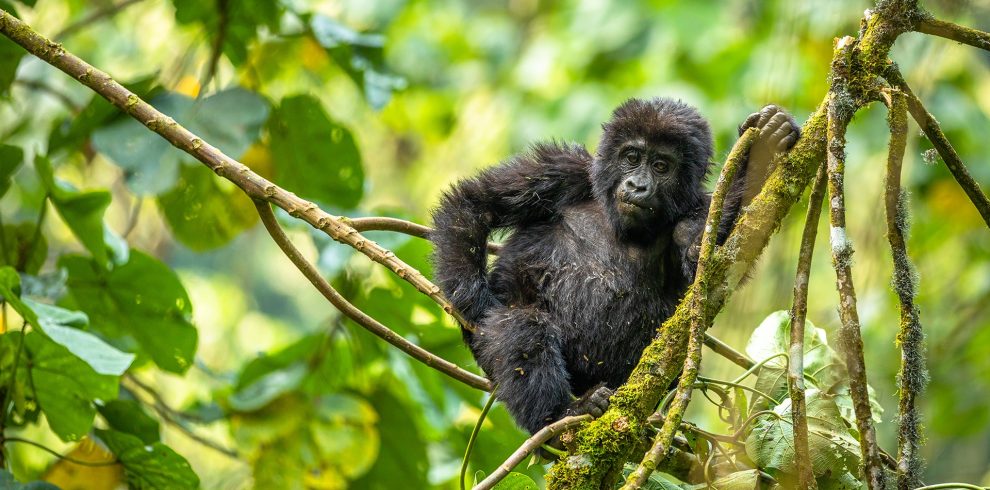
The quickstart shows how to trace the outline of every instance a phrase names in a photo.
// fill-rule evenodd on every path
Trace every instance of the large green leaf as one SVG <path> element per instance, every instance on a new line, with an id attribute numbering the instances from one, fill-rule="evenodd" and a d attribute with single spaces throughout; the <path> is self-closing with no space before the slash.
<path id="1" fill-rule="evenodd" d="M 833 397 L 813 388 L 806 392 L 806 408 L 809 436 L 809 450 L 815 476 L 837 476 L 857 471 L 860 459 L 860 444 L 850 433 Z M 772 414 L 758 416 L 746 440 L 747 455 L 763 470 L 773 474 L 793 475 L 795 471 L 794 447 L 790 398 L 774 408 Z"/>
<path id="2" fill-rule="evenodd" d="M 163 263 L 139 251 L 132 251 L 127 263 L 107 270 L 91 260 L 80 256 L 63 256 L 58 263 L 68 271 L 68 295 L 63 301 L 65 306 L 83 311 L 89 315 L 93 329 L 103 334 L 117 345 L 128 345 L 129 339 L 162 369 L 180 374 L 192 365 L 197 343 L 197 330 L 190 322 L 192 307 L 187 294 L 175 273 Z"/>
<path id="3" fill-rule="evenodd" d="M 77 191 L 65 184 L 55 180 L 51 164 L 47 157 L 38 154 L 35 159 L 35 167 L 41 181 L 46 190 L 53 205 L 73 233 L 100 264 L 106 264 L 108 259 L 107 248 L 104 238 L 105 233 L 103 219 L 104 212 L 111 202 L 111 194 L 106 191 L 97 191 L 83 192 Z"/>
<path id="4" fill-rule="evenodd" d="M 117 397 L 118 377 L 99 374 L 85 362 L 71 353 L 67 348 L 54 342 L 38 332 L 29 332 L 25 337 L 25 347 L 30 355 L 29 374 L 37 403 L 45 414 L 52 431 L 64 441 L 77 440 L 85 436 L 91 427 L 96 411 L 92 400 L 109 400 Z"/>
<path id="5" fill-rule="evenodd" d="M 319 100 L 309 95 L 298 95 L 283 99 L 269 120 L 270 145 L 276 165 L 276 181 L 284 187 L 305 198 L 343 208 L 353 208 L 359 203 L 363 195 L 364 175 L 359 151 L 350 132 L 343 126 L 330 119 Z"/>
<path id="6" fill-rule="evenodd" d="M 380 388 L 367 399 L 377 410 L 379 419 L 378 428 L 383 434 L 380 451 L 372 467 L 363 475 L 348 486 L 354 490 L 367 490 L 397 488 L 428 488 L 430 484 L 427 478 L 429 467 L 426 443 L 414 417 L 414 404 L 403 400 L 384 388 Z"/>
<path id="7" fill-rule="evenodd" d="M 169 490 L 198 489 L 200 484 L 199 478 L 185 459 L 163 443 L 159 442 L 146 443 L 134 435 L 110 430 L 95 430 L 96 434 L 116 456 L 124 467 L 129 486 L 136 490 Z"/>
<path id="8" fill-rule="evenodd" d="M 306 363 L 297 363 L 286 368 L 272 371 L 231 395 L 228 400 L 232 409 L 242 412 L 250 412 L 261 408 L 280 396 L 297 389 L 308 371 Z"/>
<path id="9" fill-rule="evenodd" d="M 50 305 L 25 300 L 26 304 L 36 313 L 38 322 L 37 326 L 49 337 L 55 342 L 65 347 L 75 355 L 89 364 L 97 373 L 101 374 L 118 376 L 123 374 L 131 364 L 135 358 L 133 354 L 121 352 L 94 335 L 79 329 L 88 325 L 88 318 L 84 313 L 73 311 Z"/>
<path id="10" fill-rule="evenodd" d="M 510 472 L 507 476 L 494 486 L 494 490 L 538 490 L 539 488 L 533 479 L 524 474 L 515 472 Z"/>
<path id="11" fill-rule="evenodd" d="M 49 155 L 55 155 L 62 150 L 77 150 L 88 140 L 96 129 L 116 121 L 130 118 L 101 96 L 94 94 L 87 105 L 77 114 L 67 116 L 54 125 L 49 135 L 48 146 Z M 154 89 L 157 79 L 157 75 L 151 75 L 123 84 L 126 88 L 139 97 L 145 100 L 151 100 L 160 89 Z M 119 143 L 126 144 L 125 140 Z M 145 134 L 149 131 L 144 129 Z"/>
<path id="12" fill-rule="evenodd" d="M 257 94 L 238 87 L 233 87 L 198 100 L 176 93 L 159 94 L 150 100 L 151 104 L 206 141 L 232 157 L 239 158 L 258 137 L 269 112 L 268 102 Z M 129 187 L 139 194 L 160 194 L 172 188 L 177 182 L 180 172 L 180 162 L 193 162 L 194 158 L 171 146 L 168 142 L 133 119 L 127 117 L 95 130 L 92 135 L 93 146 L 98 151 L 106 155 L 125 171 Z"/>
<path id="13" fill-rule="evenodd" d="M 166 219 L 175 237 L 184 244 L 194 250 L 206 250 L 222 246 L 258 221 L 258 216 L 255 206 L 245 194 L 235 187 L 217 178 L 209 168 L 201 165 L 195 166 L 183 166 L 178 182 L 174 189 L 160 196 L 159 202 Z"/>
<path id="14" fill-rule="evenodd" d="M 99 412 L 113 430 L 133 435 L 146 444 L 151 444 L 160 441 L 160 425 L 158 421 L 147 414 L 140 404 L 133 400 L 113 400 L 96 406 Z"/>

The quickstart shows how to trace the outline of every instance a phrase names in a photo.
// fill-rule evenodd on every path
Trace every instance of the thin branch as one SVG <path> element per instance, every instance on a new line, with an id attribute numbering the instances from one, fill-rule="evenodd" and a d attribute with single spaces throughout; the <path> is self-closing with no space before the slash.
<path id="1" fill-rule="evenodd" d="M 988 227 L 990 227 L 990 200 L 970 174 L 958 155 L 942 131 L 937 121 L 925 108 L 922 103 L 912 91 L 895 65 L 892 63 L 887 66 L 883 76 L 889 83 L 897 88 L 906 96 L 908 109 L 912 116 L 939 154 L 949 170 L 977 209 Z"/>
<path id="2" fill-rule="evenodd" d="M 628 478 L 622 489 L 632 490 L 641 488 L 665 456 L 690 401 L 693 385 L 697 378 L 701 360 L 701 349 L 707 324 L 704 312 L 708 287 L 707 268 L 714 252 L 717 235 L 715 231 L 720 223 L 725 197 L 736 173 L 742 162 L 748 155 L 749 150 L 759 132 L 756 128 L 749 128 L 738 140 L 731 151 L 717 181 L 711 200 L 709 211 L 702 237 L 701 248 L 695 281 L 687 355 L 685 359 L 683 371 L 676 390 L 676 395 L 650 450 L 646 453 L 641 463 Z"/>
<path id="3" fill-rule="evenodd" d="M 40 443 L 30 440 L 17 437 L 7 437 L 2 439 L 5 442 L 12 442 L 21 443 L 33 446 L 51 454 L 62 460 L 64 460 L 77 465 L 94 467 L 107 466 L 113 466 L 119 464 L 118 460 L 90 462 L 77 459 L 64 455 Z"/>
<path id="4" fill-rule="evenodd" d="M 917 25 L 915 31 L 949 39 L 985 50 L 990 51 L 990 33 L 944 21 L 939 20 L 929 16 L 921 20 Z"/>
<path id="5" fill-rule="evenodd" d="M 60 45 L 40 35 L 29 26 L 0 8 L 0 32 L 31 53 L 79 81 L 168 141 L 206 165 L 218 175 L 232 182 L 253 199 L 268 201 L 325 233 L 333 239 L 356 249 L 372 260 L 385 266 L 436 302 L 465 328 L 473 332 L 476 328 L 461 315 L 442 294 L 440 288 L 427 279 L 422 273 L 396 257 L 394 253 L 369 240 L 339 218 L 326 213 L 315 204 L 300 198 L 262 177 L 243 164 L 228 156 L 153 107 L 104 73 L 68 52 Z"/>
<path id="6" fill-rule="evenodd" d="M 129 6 L 138 3 L 143 0 L 125 0 L 116 4 L 111 4 L 96 10 L 85 17 L 65 27 L 52 37 L 56 40 L 61 40 L 94 23 L 108 17 L 115 15 Z"/>
<path id="7" fill-rule="evenodd" d="M 192 440 L 206 447 L 214 450 L 232 459 L 239 459 L 240 456 L 236 450 L 224 446 L 197 433 L 183 423 L 183 414 L 169 406 L 160 395 L 152 388 L 139 380 L 134 375 L 127 373 L 124 378 L 125 379 L 142 390 L 152 397 L 153 402 L 151 405 L 154 410 L 165 422 L 170 424 Z"/>
<path id="8" fill-rule="evenodd" d="M 890 138 L 885 189 L 885 203 L 887 235 L 891 250 L 894 266 L 892 285 L 898 296 L 900 308 L 900 327 L 897 340 L 901 348 L 901 368 L 898 376 L 899 394 L 898 489 L 907 490 L 921 486 L 922 461 L 919 451 L 921 437 L 920 416 L 916 401 L 922 394 L 928 378 L 925 365 L 924 338 L 919 311 L 914 302 L 917 288 L 917 274 L 907 251 L 905 239 L 910 227 L 907 211 L 907 196 L 900 186 L 901 169 L 906 146 L 907 124 L 907 110 L 904 93 L 893 90 L 884 96 L 888 106 L 888 124 L 890 128 Z"/>
<path id="9" fill-rule="evenodd" d="M 52 96 L 68 108 L 72 113 L 77 114 L 81 111 L 81 107 L 66 93 L 56 89 L 39 80 L 15 79 L 14 84 Z"/>
<path id="10" fill-rule="evenodd" d="M 216 34 L 213 41 L 210 58 L 208 61 L 200 86 L 200 94 L 205 93 L 206 87 L 214 77 L 221 57 L 223 53 L 223 46 L 226 39 L 230 21 L 229 16 L 230 11 L 229 0 L 216 0 L 216 6 L 218 17 L 218 22 Z"/>
<path id="11" fill-rule="evenodd" d="M 278 223 L 268 202 L 257 200 L 255 202 L 259 214 L 266 229 L 283 252 L 321 294 L 336 308 L 363 328 L 428 366 L 472 387 L 487 391 L 492 389 L 489 381 L 429 352 L 421 347 L 410 342 L 365 313 L 348 301 L 322 277 L 315 267 L 306 260 L 286 235 Z"/>
<path id="12" fill-rule="evenodd" d="M 507 476 L 515 466 L 522 462 L 527 456 L 537 449 L 544 443 L 559 434 L 571 428 L 575 427 L 592 419 L 591 415 L 585 415 L 565 417 L 543 428 L 528 439 L 501 465 L 471 490 L 488 490 L 493 488 L 496 484 Z"/>
<path id="13" fill-rule="evenodd" d="M 885 476 L 880 459 L 869 401 L 862 340 L 851 267 L 853 249 L 846 229 L 844 193 L 845 147 L 845 131 L 853 112 L 845 103 L 850 98 L 843 87 L 834 87 L 829 96 L 827 135 L 827 153 L 830 223 L 831 227 L 830 240 L 833 264 L 836 274 L 836 282 L 840 300 L 839 311 L 842 325 L 839 331 L 839 338 L 849 375 L 850 390 L 861 440 L 864 470 L 870 490 L 883 490 L 885 486 Z"/>
<path id="14" fill-rule="evenodd" d="M 793 425 L 793 435 L 796 467 L 799 488 L 816 490 L 817 486 L 810 460 L 805 398 L 804 367 L 803 363 L 808 291 L 811 265 L 827 180 L 827 168 L 824 163 L 819 169 L 809 200 L 809 205 L 801 242 L 793 295 L 793 304 L 791 312 L 790 341 L 788 364 L 788 383 L 789 395 L 792 401 L 791 410 Z"/>
<path id="15" fill-rule="evenodd" d="M 459 476 L 459 485 L 461 490 L 465 490 L 465 482 L 467 470 L 469 465 L 470 457 L 475 445 L 483 423 L 494 403 L 495 399 L 495 393 L 498 387 L 494 387 L 480 414 L 473 430 L 469 438 L 462 461 Z"/>

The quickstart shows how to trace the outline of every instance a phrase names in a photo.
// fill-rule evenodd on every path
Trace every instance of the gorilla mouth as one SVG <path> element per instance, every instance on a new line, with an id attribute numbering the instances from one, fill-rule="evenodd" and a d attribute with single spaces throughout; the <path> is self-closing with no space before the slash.
<path id="1" fill-rule="evenodd" d="M 617 206 L 620 211 L 624 213 L 636 213 L 648 211 L 652 211 L 652 207 L 648 206 L 644 201 L 637 201 L 624 196 L 619 196 L 617 200 Z"/>

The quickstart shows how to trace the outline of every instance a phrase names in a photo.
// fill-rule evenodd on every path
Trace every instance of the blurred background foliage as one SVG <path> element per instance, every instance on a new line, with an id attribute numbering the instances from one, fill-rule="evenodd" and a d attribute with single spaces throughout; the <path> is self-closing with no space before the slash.
<path id="1" fill-rule="evenodd" d="M 64 31 L 112 2 L 75 0 L 1 1 L 0 5 L 122 82 L 196 133 L 286 188 L 346 216 L 389 215 L 426 223 L 440 192 L 457 180 L 546 138 L 576 141 L 593 148 L 611 109 L 628 97 L 674 96 L 695 105 L 713 122 L 719 161 L 727 154 L 741 120 L 767 103 L 781 104 L 803 120 L 825 96 L 833 37 L 855 34 L 867 1 L 698 1 L 392 0 L 132 1 L 113 15 Z M 253 206 L 236 189 L 132 121 L 122 118 L 80 84 L 8 44 L 0 44 L 0 139 L 6 164 L 21 163 L 0 203 L 6 241 L 28 247 L 6 251 L 1 263 L 18 269 L 23 296 L 87 313 L 89 322 L 72 324 L 135 356 L 113 404 L 96 403 L 95 436 L 59 429 L 76 423 L 27 403 L 13 411 L 5 434 L 37 441 L 64 454 L 97 461 L 141 443 L 164 454 L 158 463 L 181 475 L 168 447 L 189 461 L 203 488 L 455 488 L 461 455 L 486 397 L 404 356 L 337 314 L 305 281 L 258 226 Z M 990 482 L 990 233 L 941 162 L 923 157 L 930 146 L 912 122 L 905 178 L 915 225 L 908 245 L 921 275 L 919 302 L 927 338 L 931 382 L 922 403 L 928 435 L 926 481 Z M 891 267 L 883 227 L 881 186 L 887 138 L 883 106 L 862 111 L 849 130 L 847 183 L 849 218 L 869 377 L 884 410 L 878 436 L 886 449 L 896 448 L 897 301 L 889 286 Z M 984 189 L 990 187 L 990 57 L 986 52 L 918 34 L 902 35 L 891 53 Z M 351 250 L 282 215 L 296 243 L 354 303 L 407 338 L 458 364 L 475 367 L 456 327 L 429 299 Z M 711 333 L 739 348 L 768 312 L 789 308 L 805 202 L 791 212 L 747 284 L 736 292 Z M 66 488 L 113 488 L 121 470 L 67 464 L 32 446 L 8 443 L 9 468 L 19 480 L 46 478 Z M 470 468 L 490 472 L 525 438 L 498 404 L 484 425 Z M 827 245 L 820 241 L 813 268 L 808 319 L 831 334 L 839 323 Z M 923 0 L 940 18 L 990 29 L 990 1 Z M 419 239 L 381 232 L 368 234 L 429 275 L 429 244 Z M 715 432 L 724 428 L 711 405 L 695 403 L 687 419 Z M 740 369 L 707 352 L 702 374 L 731 380 Z M 8 311 L 3 328 L 8 341 L 20 327 L 17 311 Z M 124 467 L 132 484 L 148 462 L 133 461 Z M 31 356 L 44 354 L 39 338 L 25 337 Z M 92 386 L 83 408 L 103 392 Z M 542 466 L 518 470 L 539 478 Z M 56 180 L 44 176 L 50 159 Z"/>

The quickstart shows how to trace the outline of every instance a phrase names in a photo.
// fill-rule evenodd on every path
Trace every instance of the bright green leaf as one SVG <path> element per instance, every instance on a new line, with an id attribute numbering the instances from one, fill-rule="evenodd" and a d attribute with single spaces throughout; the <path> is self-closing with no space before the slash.
<path id="1" fill-rule="evenodd" d="M 510 472 L 507 476 L 494 486 L 494 490 L 538 490 L 539 488 L 532 478 L 524 474 L 515 472 Z"/>
<path id="2" fill-rule="evenodd" d="M 63 301 L 65 306 L 83 311 L 89 315 L 92 327 L 115 343 L 130 338 L 161 368 L 171 372 L 182 373 L 192 365 L 198 337 L 196 329 L 190 322 L 192 307 L 187 294 L 175 273 L 165 264 L 135 249 L 126 264 L 107 270 L 90 260 L 79 256 L 63 256 L 58 265 L 67 269 L 69 294 Z"/>
<path id="3" fill-rule="evenodd" d="M 195 166 L 183 166 L 179 180 L 175 188 L 159 197 L 159 202 L 167 222 L 176 238 L 191 249 L 199 251 L 220 247 L 254 225 L 258 220 L 258 214 L 252 201 L 238 189 L 223 185 L 210 169 L 201 165 Z"/>
<path id="4" fill-rule="evenodd" d="M 104 229 L 103 216 L 112 199 L 108 191 L 98 191 L 82 192 L 74 190 L 55 180 L 51 164 L 47 157 L 38 154 L 35 159 L 35 167 L 53 205 L 73 233 L 100 264 L 107 264 L 107 249 L 104 239 Z"/>
<path id="5" fill-rule="evenodd" d="M 8 265 L 29 274 L 36 274 L 43 265 L 47 256 L 48 248 L 47 238 L 42 234 L 36 232 L 36 227 L 34 223 L 5 224 L 2 229 L 3 237 L 3 254 L 0 254 L 0 265 Z"/>
<path id="6" fill-rule="evenodd" d="M 133 435 L 146 444 L 151 444 L 160 441 L 160 425 L 158 421 L 147 414 L 140 404 L 133 400 L 113 400 L 96 406 L 99 412 L 113 430 Z"/>
<path id="7" fill-rule="evenodd" d="M 71 353 L 68 349 L 54 342 L 38 332 L 29 332 L 25 338 L 25 346 L 30 356 L 29 372 L 37 403 L 45 414 L 52 431 L 63 440 L 68 441 L 77 440 L 85 436 L 91 427 L 96 410 L 92 403 L 93 400 L 108 400 L 116 398 L 118 386 L 117 377 L 99 374 L 85 362 Z"/>
<path id="8" fill-rule="evenodd" d="M 45 334 L 55 342 L 65 347 L 71 352 L 91 366 L 97 373 L 101 374 L 118 376 L 123 374 L 134 360 L 135 356 L 118 350 L 91 333 L 78 329 L 88 324 L 88 319 L 84 313 L 68 310 L 58 307 L 26 300 L 24 302 L 36 313 L 38 320 L 38 325 Z"/>
<path id="9" fill-rule="evenodd" d="M 280 106 L 274 111 L 268 125 L 271 140 L 270 145 L 276 165 L 276 180 L 284 187 L 305 198 L 347 209 L 355 207 L 363 196 L 364 175 L 360 153 L 349 130 L 329 118 L 318 99 L 307 95 L 298 95 L 283 99 Z"/>
<path id="10" fill-rule="evenodd" d="M 147 444 L 137 437 L 126 433 L 109 430 L 95 430 L 96 434 L 116 456 L 124 467 L 129 486 L 136 490 L 168 490 L 198 489 L 200 484 L 199 478 L 185 459 L 163 443 L 157 442 Z"/>
<path id="11" fill-rule="evenodd" d="M 228 400 L 231 407 L 235 410 L 243 412 L 250 412 L 261 408 L 280 396 L 296 389 L 307 374 L 307 366 L 303 363 L 298 363 L 284 369 L 277 370 L 269 373 L 233 394 Z"/>

